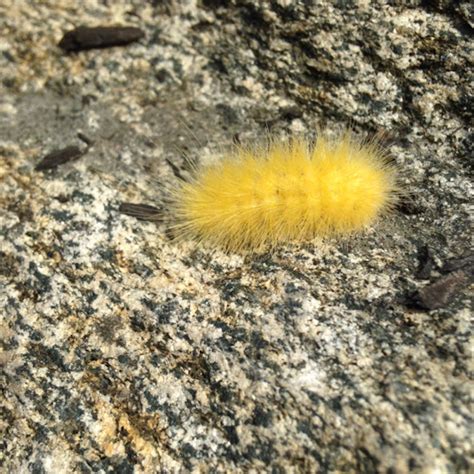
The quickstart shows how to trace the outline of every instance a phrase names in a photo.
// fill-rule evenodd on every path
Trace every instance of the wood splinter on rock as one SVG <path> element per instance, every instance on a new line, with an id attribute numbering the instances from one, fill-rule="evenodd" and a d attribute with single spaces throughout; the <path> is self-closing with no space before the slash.
<path id="1" fill-rule="evenodd" d="M 35 167 L 35 171 L 42 171 L 52 169 L 57 167 L 68 162 L 76 160 L 86 153 L 87 150 L 82 150 L 76 146 L 67 146 L 67 147 L 53 151 L 44 156 L 41 160 Z"/>
<path id="2" fill-rule="evenodd" d="M 125 26 L 106 26 L 92 27 L 80 26 L 66 33 L 61 40 L 58 45 L 62 49 L 69 52 L 73 52 L 96 48 L 103 48 L 127 45 L 144 37 L 144 32 L 140 28 Z"/>

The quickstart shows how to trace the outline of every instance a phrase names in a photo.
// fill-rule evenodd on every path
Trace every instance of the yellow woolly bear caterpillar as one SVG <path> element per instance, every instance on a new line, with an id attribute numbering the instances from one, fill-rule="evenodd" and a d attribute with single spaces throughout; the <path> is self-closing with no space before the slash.
<path id="1" fill-rule="evenodd" d="M 314 145 L 304 138 L 295 138 L 284 141 L 269 141 L 266 146 L 252 148 L 238 147 L 215 164 L 195 168 L 190 180 L 179 183 L 171 193 L 171 205 L 174 233 L 177 237 L 204 242 L 232 251 L 255 250 L 285 242 L 307 240 L 317 237 L 345 235 L 361 230 L 370 225 L 382 214 L 392 209 L 397 200 L 398 192 L 396 172 L 393 166 L 389 164 L 384 150 L 376 141 L 364 142 L 356 140 L 350 132 L 336 140 L 330 140 L 320 133 Z"/>

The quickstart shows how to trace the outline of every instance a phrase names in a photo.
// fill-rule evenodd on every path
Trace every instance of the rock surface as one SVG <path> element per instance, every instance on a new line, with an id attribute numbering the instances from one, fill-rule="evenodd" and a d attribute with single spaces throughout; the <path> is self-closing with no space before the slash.
<path id="1" fill-rule="evenodd" d="M 0 186 L 1 416 L 1 472 L 67 473 L 72 472 L 468 472 L 472 465 L 470 433 L 470 294 L 464 287 L 438 310 L 428 311 L 409 304 L 411 294 L 438 279 L 445 261 L 466 258 L 470 241 L 468 205 L 473 191 L 468 177 L 473 143 L 472 125 L 473 17 L 469 2 L 419 1 L 404 2 L 191 1 L 92 0 L 52 2 L 5 0 L 0 3 Z M 238 137 L 242 141 L 258 139 L 268 128 L 277 133 L 312 133 L 318 125 L 337 131 L 350 123 L 361 135 L 384 131 L 408 194 L 397 214 L 361 236 L 342 241 L 290 245 L 260 255 L 231 255 L 170 239 L 166 224 L 140 221 L 117 212 L 122 201 L 161 206 L 167 189 L 186 166 L 184 155 L 204 161 Z M 67 54 L 57 46 L 65 32 L 79 26 L 127 25 L 143 29 L 146 37 L 129 46 Z M 47 171 L 34 170 L 43 156 L 69 146 L 88 147 L 86 155 Z M 418 275 L 420 249 L 429 249 L 429 262 Z"/>

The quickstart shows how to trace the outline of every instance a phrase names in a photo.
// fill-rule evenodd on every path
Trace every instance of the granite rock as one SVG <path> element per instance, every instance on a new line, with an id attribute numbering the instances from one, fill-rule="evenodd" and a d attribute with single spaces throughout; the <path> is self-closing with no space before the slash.
<path id="1" fill-rule="evenodd" d="M 472 469 L 470 292 L 464 288 L 433 312 L 408 304 L 408 295 L 439 279 L 445 262 L 465 257 L 469 249 L 470 160 L 472 156 L 472 10 L 467 2 L 319 1 L 181 1 L 97 0 L 50 2 L 4 0 L 0 5 L 0 158 L 1 444 L 1 472 L 63 473 L 74 472 L 468 472 Z M 276 134 L 313 133 L 318 125 L 336 132 L 349 124 L 362 135 L 384 132 L 407 194 L 397 213 L 364 234 L 346 240 L 293 244 L 260 254 L 229 254 L 170 238 L 166 223 L 140 221 L 119 212 L 121 202 L 145 203 L 166 210 L 166 192 L 188 165 L 185 156 L 204 162 L 234 141 L 259 140 L 269 129 Z M 145 37 L 127 46 L 65 54 L 57 45 L 65 33 L 79 26 L 123 25 L 143 29 Z M 83 156 L 49 170 L 34 170 L 41 159 L 53 151 L 74 146 L 84 150 L 84 136 L 90 144 Z M 418 274 L 420 249 L 429 249 L 430 269 Z"/>

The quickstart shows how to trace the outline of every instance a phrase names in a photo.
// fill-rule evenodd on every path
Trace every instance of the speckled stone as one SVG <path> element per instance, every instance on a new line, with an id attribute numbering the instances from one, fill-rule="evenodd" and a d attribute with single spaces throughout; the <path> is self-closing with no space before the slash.
<path id="1" fill-rule="evenodd" d="M 7 473 L 300 472 L 468 472 L 472 467 L 470 405 L 472 365 L 469 288 L 458 293 L 448 304 L 431 312 L 411 306 L 408 296 L 438 278 L 446 260 L 463 257 L 469 249 L 470 160 L 472 156 L 472 9 L 467 2 L 270 1 L 73 1 L 3 0 L 0 5 L 0 270 L 1 337 L 0 470 Z M 317 125 L 336 131 L 350 123 L 362 135 L 384 131 L 408 194 L 397 213 L 365 234 L 343 241 L 288 245 L 260 255 L 234 255 L 171 239 L 165 223 L 143 222 L 117 212 L 122 201 L 164 206 L 166 191 L 186 167 L 185 155 L 205 161 L 234 140 L 257 140 L 270 129 L 277 133 L 313 133 Z M 64 33 L 76 26 L 117 25 L 139 26 L 146 37 L 129 46 L 67 54 L 57 46 Z M 49 152 L 69 146 L 86 147 L 78 132 L 94 142 L 79 159 L 42 172 L 34 168 Z M 418 275 L 420 249 L 429 248 L 430 266 Z"/>

